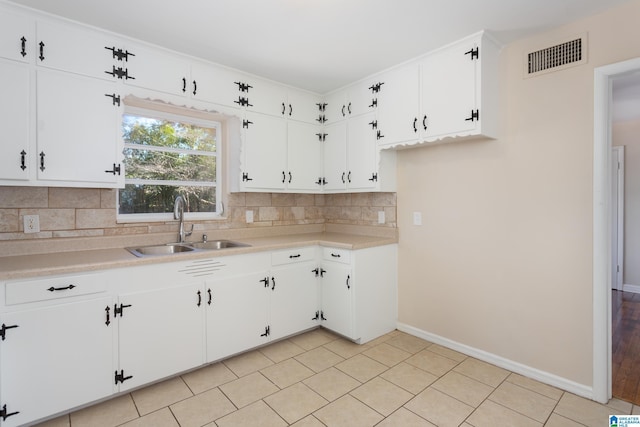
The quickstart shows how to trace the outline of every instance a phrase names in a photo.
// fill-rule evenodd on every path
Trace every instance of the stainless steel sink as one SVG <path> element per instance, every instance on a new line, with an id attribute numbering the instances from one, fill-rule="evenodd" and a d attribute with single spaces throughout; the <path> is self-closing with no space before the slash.
<path id="1" fill-rule="evenodd" d="M 247 247 L 251 245 L 229 240 L 210 240 L 210 241 L 183 243 L 176 243 L 160 245 L 154 245 L 126 248 L 129 252 L 138 257 L 166 255 L 170 255 L 188 252 L 196 252 L 212 250 L 221 250 L 229 248 L 243 247 Z"/>
<path id="2" fill-rule="evenodd" d="M 133 254 L 139 257 L 147 256 L 160 255 L 167 255 L 187 252 L 191 252 L 195 250 L 194 248 L 183 244 L 168 244 L 164 245 L 157 245 L 145 246 L 133 248 L 125 248 Z"/>
<path id="3" fill-rule="evenodd" d="M 210 240 L 212 241 L 201 242 L 189 243 L 189 245 L 197 249 L 208 250 L 218 250 L 227 248 L 242 247 L 246 247 L 250 246 L 250 245 L 234 241 L 226 240 Z"/>

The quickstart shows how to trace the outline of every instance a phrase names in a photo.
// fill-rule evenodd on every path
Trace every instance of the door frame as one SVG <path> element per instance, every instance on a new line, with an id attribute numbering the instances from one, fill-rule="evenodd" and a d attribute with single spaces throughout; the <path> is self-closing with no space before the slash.
<path id="1" fill-rule="evenodd" d="M 620 291 L 624 290 L 623 274 L 624 270 L 624 206 L 625 202 L 624 195 L 624 172 L 625 146 L 613 146 L 612 149 L 612 203 L 611 207 L 615 210 L 612 217 L 612 269 L 611 273 L 612 281 L 612 288 Z"/>
<path id="2" fill-rule="evenodd" d="M 611 317 L 611 169 L 611 128 L 612 80 L 617 76 L 640 71 L 640 57 L 629 60 L 594 68 L 594 126 L 593 157 L 593 271 L 592 275 L 593 309 L 593 380 L 592 391 L 593 399 L 602 403 L 608 402 L 612 395 L 612 379 L 611 366 L 612 362 Z"/>

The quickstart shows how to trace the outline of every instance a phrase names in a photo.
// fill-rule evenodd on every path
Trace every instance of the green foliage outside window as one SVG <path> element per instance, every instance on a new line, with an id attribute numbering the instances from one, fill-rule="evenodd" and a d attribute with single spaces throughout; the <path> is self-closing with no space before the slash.
<path id="1" fill-rule="evenodd" d="M 206 127 L 172 120 L 149 118 L 126 114 L 123 118 L 123 137 L 125 145 L 125 188 L 120 190 L 119 199 L 119 214 L 155 213 L 172 213 L 175 197 L 180 194 L 187 200 L 190 212 L 216 212 L 217 158 L 218 140 L 216 126 Z"/>

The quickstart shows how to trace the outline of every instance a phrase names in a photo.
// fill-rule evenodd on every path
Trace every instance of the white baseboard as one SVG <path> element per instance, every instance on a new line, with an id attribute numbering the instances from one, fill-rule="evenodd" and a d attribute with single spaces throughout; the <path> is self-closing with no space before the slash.
<path id="1" fill-rule="evenodd" d="M 625 292 L 640 293 L 640 285 L 624 284 L 623 285 L 623 291 Z"/>
<path id="2" fill-rule="evenodd" d="M 459 352 L 510 371 L 541 382 L 575 394 L 589 399 L 594 400 L 593 388 L 591 386 L 580 384 L 562 377 L 510 360 L 482 350 L 477 349 L 419 329 L 403 323 L 398 322 L 397 328 L 398 330 Z"/>

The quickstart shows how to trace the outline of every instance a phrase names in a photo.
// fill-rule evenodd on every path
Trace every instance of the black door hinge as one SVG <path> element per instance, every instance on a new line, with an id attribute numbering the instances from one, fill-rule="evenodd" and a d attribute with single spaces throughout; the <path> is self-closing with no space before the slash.
<path id="1" fill-rule="evenodd" d="M 128 69 L 123 69 L 122 67 L 118 67 L 112 66 L 112 71 L 105 71 L 105 73 L 114 76 L 112 77 L 117 77 L 118 79 L 122 79 L 124 78 L 126 80 L 131 79 L 135 79 L 135 77 L 129 76 L 128 73 Z"/>
<path id="2" fill-rule="evenodd" d="M 112 105 L 116 105 L 119 106 L 122 104 L 120 103 L 121 99 L 120 96 L 115 94 L 105 94 L 106 97 L 108 97 L 112 98 Z"/>
<path id="3" fill-rule="evenodd" d="M 119 308 L 117 305 L 118 304 L 114 305 L 114 318 L 117 317 L 118 313 L 122 318 L 123 316 L 123 309 L 126 308 L 131 307 L 131 305 L 127 305 L 121 304 Z"/>
<path id="4" fill-rule="evenodd" d="M 310 320 L 319 320 L 320 318 L 320 312 L 318 311 L 315 312 L 315 317 L 314 317 Z"/>
<path id="5" fill-rule="evenodd" d="M 320 185 L 326 185 L 327 183 L 326 178 L 324 177 L 319 177 L 315 184 Z"/>
<path id="6" fill-rule="evenodd" d="M 263 337 L 268 337 L 270 334 L 270 326 L 266 326 L 265 328 L 265 332 L 259 336 Z"/>
<path id="7" fill-rule="evenodd" d="M 237 86 L 238 84 L 238 90 L 242 92 L 249 92 L 249 89 L 253 87 L 252 86 L 248 84 L 241 82 L 234 82 Z"/>
<path id="8" fill-rule="evenodd" d="M 377 93 L 381 90 L 381 86 L 384 85 L 384 82 L 380 82 L 375 84 L 368 88 L 373 92 L 371 93 Z"/>
<path id="9" fill-rule="evenodd" d="M 316 274 L 315 275 L 317 278 L 318 276 L 323 277 L 324 273 L 327 271 L 321 268 L 317 268 L 313 270 L 311 270 L 311 272 Z"/>
<path id="10" fill-rule="evenodd" d="M 243 120 L 243 124 L 242 126 L 243 128 L 247 128 L 248 130 L 249 126 L 250 125 L 254 123 L 248 120 Z"/>
<path id="11" fill-rule="evenodd" d="M 121 166 L 120 164 L 116 165 L 114 162 L 112 170 L 105 170 L 105 173 L 111 173 L 115 176 L 117 172 L 117 175 L 121 175 Z"/>
<path id="12" fill-rule="evenodd" d="M 269 287 L 269 278 L 267 277 L 258 281 L 264 284 L 264 287 Z"/>
<path id="13" fill-rule="evenodd" d="M 369 104 L 369 108 L 373 108 L 377 107 L 378 100 L 376 99 L 378 98 L 374 98 L 373 100 L 372 98 L 372 102 L 370 106 Z"/>
<path id="14" fill-rule="evenodd" d="M 315 104 L 317 105 L 320 112 L 325 112 L 326 110 L 327 103 L 319 103 Z"/>
<path id="15" fill-rule="evenodd" d="M 115 59 L 117 58 L 118 61 L 122 61 L 124 58 L 124 61 L 128 61 L 128 57 L 130 56 L 134 56 L 136 55 L 127 51 L 123 51 L 121 48 L 117 49 L 114 47 L 106 47 L 105 45 L 105 49 L 112 51 L 112 58 Z"/>
<path id="16" fill-rule="evenodd" d="M 245 107 L 250 106 L 248 107 L 254 106 L 248 102 L 250 101 L 248 100 L 250 99 L 239 96 L 237 101 L 232 101 L 243 107 Z"/>
<path id="17" fill-rule="evenodd" d="M 320 311 L 320 320 L 324 321 L 328 320 L 324 317 L 324 315 L 323 311 Z"/>
<path id="18" fill-rule="evenodd" d="M 372 177 L 369 180 L 369 181 L 376 182 L 378 181 L 378 174 L 376 173 L 372 173 Z"/>
<path id="19" fill-rule="evenodd" d="M 119 382 L 122 383 L 127 380 L 131 379 L 133 377 L 130 375 L 125 377 L 124 375 L 124 371 L 122 369 L 119 374 L 118 371 L 115 371 L 115 384 L 116 386 Z"/>
<path id="20" fill-rule="evenodd" d="M 373 120 L 375 121 L 369 122 L 369 125 L 371 125 L 373 130 L 377 129 L 377 120 Z"/>
<path id="21" fill-rule="evenodd" d="M 326 136 L 329 134 L 323 133 L 317 133 L 316 136 L 318 136 L 320 142 L 324 142 L 326 140 Z"/>
<path id="22" fill-rule="evenodd" d="M 471 117 L 465 119 L 465 121 L 479 121 L 479 110 L 477 109 L 471 111 Z"/>
<path id="23" fill-rule="evenodd" d="M 381 134 L 381 130 L 377 130 L 376 135 L 376 139 L 379 140 L 382 138 L 384 138 L 384 135 Z"/>
<path id="24" fill-rule="evenodd" d="M 5 340 L 6 332 L 9 329 L 17 328 L 18 326 L 19 325 L 14 325 L 8 326 L 3 323 L 1 327 L 0 328 L 0 336 L 2 341 L 4 341 Z"/>
<path id="25" fill-rule="evenodd" d="M 248 173 L 242 173 L 242 180 L 243 182 L 252 181 L 253 179 L 248 176 Z"/>
<path id="26" fill-rule="evenodd" d="M 466 55 L 471 55 L 470 60 L 479 59 L 479 47 L 475 47 L 477 48 L 472 48 L 472 49 L 464 53 Z"/>
<path id="27" fill-rule="evenodd" d="M 318 119 L 315 120 L 322 124 L 326 122 L 327 120 L 324 114 L 320 115 L 319 115 Z"/>
<path id="28" fill-rule="evenodd" d="M 2 421 L 7 421 L 5 420 L 9 417 L 21 413 L 18 411 L 10 413 L 7 410 L 6 404 L 4 404 L 0 410 L 0 417 L 2 417 Z"/>

